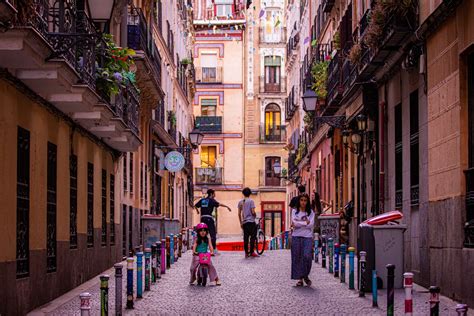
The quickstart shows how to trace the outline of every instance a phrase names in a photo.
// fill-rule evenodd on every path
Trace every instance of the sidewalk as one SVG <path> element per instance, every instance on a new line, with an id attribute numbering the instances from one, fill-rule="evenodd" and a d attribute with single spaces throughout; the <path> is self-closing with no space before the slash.
<path id="1" fill-rule="evenodd" d="M 135 310 L 124 310 L 124 315 L 198 315 L 206 314 L 215 315 L 257 315 L 286 315 L 290 314 L 307 315 L 386 315 L 386 290 L 378 290 L 379 308 L 372 308 L 371 294 L 367 293 L 365 298 L 358 298 L 358 291 L 348 290 L 348 283 L 342 283 L 318 264 L 313 264 L 311 275 L 313 286 L 300 288 L 294 287 L 295 281 L 290 279 L 290 253 L 287 249 L 275 251 L 266 251 L 261 258 L 245 259 L 242 252 L 222 252 L 212 260 L 222 281 L 222 287 L 210 286 L 205 288 L 188 285 L 191 255 L 189 251 L 172 266 L 158 283 L 152 285 L 151 291 L 145 292 L 142 299 L 135 300 Z M 80 315 L 79 304 L 79 294 L 86 291 L 92 294 L 91 305 L 91 315 L 99 315 L 100 306 L 99 295 L 99 280 L 98 276 L 81 286 L 34 311 L 29 315 Z M 414 315 L 429 315 L 429 294 L 427 290 L 415 284 L 413 297 Z M 110 274 L 109 307 L 109 315 L 115 314 L 115 283 L 113 270 L 111 269 L 105 272 Z M 457 303 L 445 297 L 441 297 L 440 308 L 440 315 L 457 315 L 454 309 Z M 404 311 L 404 289 L 397 289 L 395 293 L 395 315 L 402 315 Z M 126 277 L 123 281 L 123 307 L 125 307 L 126 295 Z M 213 298 L 207 301 L 202 297 Z M 468 315 L 474 315 L 471 309 Z"/>

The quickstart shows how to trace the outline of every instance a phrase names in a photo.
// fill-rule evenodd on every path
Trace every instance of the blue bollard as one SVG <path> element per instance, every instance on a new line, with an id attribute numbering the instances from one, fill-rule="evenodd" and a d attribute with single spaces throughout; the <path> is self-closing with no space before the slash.
<path id="1" fill-rule="evenodd" d="M 128 257 L 127 260 L 127 299 L 126 308 L 128 309 L 132 309 L 134 308 L 133 295 L 133 272 L 134 258 L 132 257 Z"/>
<path id="2" fill-rule="evenodd" d="M 284 234 L 283 236 L 284 233 L 281 233 L 280 236 L 281 245 L 281 249 L 284 249 L 284 237 L 283 239 Z"/>
<path id="3" fill-rule="evenodd" d="M 355 289 L 354 280 L 354 262 L 355 248 L 353 247 L 349 247 L 348 252 L 349 250 L 349 289 Z"/>
<path id="4" fill-rule="evenodd" d="M 347 246 L 344 244 L 343 243 L 340 247 L 340 281 L 341 283 L 345 283 L 346 265 L 346 250 Z"/>
<path id="5" fill-rule="evenodd" d="M 372 272 L 372 303 L 373 303 L 372 307 L 378 307 L 377 294 L 378 296 L 377 287 L 377 272 L 378 271 L 374 270 Z"/>
<path id="6" fill-rule="evenodd" d="M 143 252 L 138 252 L 136 253 L 137 259 L 137 298 L 142 298 L 143 288 Z"/>
<path id="7" fill-rule="evenodd" d="M 319 261 L 319 240 L 316 238 L 314 242 L 314 259 L 315 263 L 318 263 Z"/>
<path id="8" fill-rule="evenodd" d="M 145 248 L 145 291 L 150 291 L 151 279 L 151 249 L 149 248 Z"/>
<path id="9" fill-rule="evenodd" d="M 333 274 L 333 265 L 334 247 L 334 243 L 333 238 L 329 238 L 328 241 L 328 251 L 329 267 L 328 272 L 332 274 Z"/>
<path id="10" fill-rule="evenodd" d="M 335 243 L 334 248 L 334 277 L 339 278 L 339 250 L 340 248 L 339 243 Z"/>
<path id="11" fill-rule="evenodd" d="M 322 235 L 321 238 L 322 242 L 321 253 L 322 262 L 321 264 L 322 268 L 326 268 L 326 235 Z"/>
<path id="12" fill-rule="evenodd" d="M 170 234 L 170 264 L 174 264 L 174 238 L 173 234 Z"/>
<path id="13" fill-rule="evenodd" d="M 286 231 L 285 234 L 285 241 L 286 249 L 290 249 L 289 240 L 289 231 Z"/>

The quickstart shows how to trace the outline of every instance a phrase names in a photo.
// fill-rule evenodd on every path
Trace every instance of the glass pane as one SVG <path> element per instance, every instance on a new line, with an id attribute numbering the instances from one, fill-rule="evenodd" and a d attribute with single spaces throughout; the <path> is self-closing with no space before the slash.
<path id="1" fill-rule="evenodd" d="M 270 236 L 273 234 L 271 233 L 272 227 L 272 213 L 268 212 L 269 213 L 265 213 L 265 234 L 266 236 Z"/>
<path id="2" fill-rule="evenodd" d="M 281 233 L 282 215 L 282 213 L 280 212 L 274 212 L 274 231 L 275 235 L 277 235 Z"/>

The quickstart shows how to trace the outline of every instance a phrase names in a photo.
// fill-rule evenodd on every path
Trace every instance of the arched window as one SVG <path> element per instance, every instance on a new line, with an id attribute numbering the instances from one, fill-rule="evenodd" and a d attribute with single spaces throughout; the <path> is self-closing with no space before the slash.
<path id="1" fill-rule="evenodd" d="M 265 141 L 282 141 L 282 136 L 281 115 L 281 111 L 280 107 L 276 104 L 273 103 L 266 106 L 265 111 Z"/>

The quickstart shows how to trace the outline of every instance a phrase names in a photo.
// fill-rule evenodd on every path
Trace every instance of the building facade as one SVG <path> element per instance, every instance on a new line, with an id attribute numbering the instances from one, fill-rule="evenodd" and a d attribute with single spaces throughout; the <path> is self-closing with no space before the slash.
<path id="1" fill-rule="evenodd" d="M 118 170 L 122 153 L 137 150 L 143 140 L 139 126 L 139 91 L 131 77 L 123 78 L 121 74 L 130 74 L 128 53 L 112 47 L 127 44 L 122 40 L 121 17 L 126 8 L 119 4 L 115 7 L 109 27 L 106 31 L 114 34 L 113 38 L 99 36 L 97 28 L 88 17 L 84 6 L 67 3 L 57 7 L 45 1 L 31 7 L 20 0 L 15 7 L 9 1 L 1 4 L 2 23 L 8 26 L 0 36 L 1 97 L 0 126 L 2 137 L 2 153 L 1 175 L 3 180 L 1 220 L 2 254 L 0 261 L 0 279 L 5 286 L 0 292 L 0 314 L 20 315 L 57 297 L 110 267 L 122 258 L 121 244 L 120 177 Z M 118 51 L 124 53 L 126 66 L 119 66 L 112 59 Z M 109 81 L 112 69 L 121 72 Z"/>

